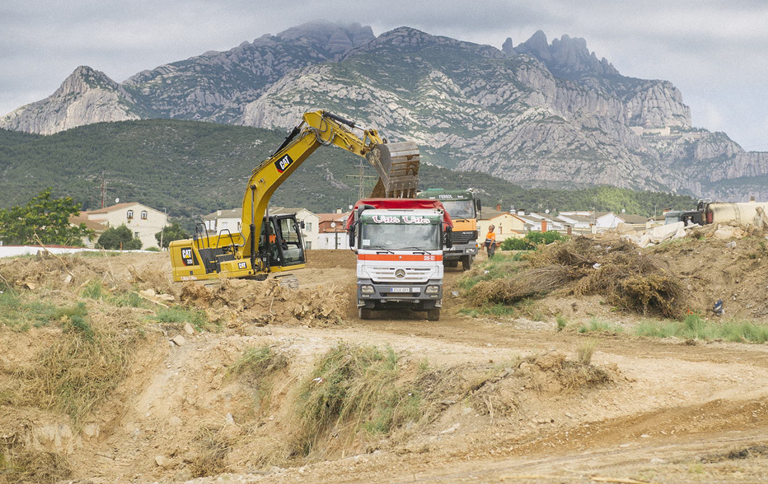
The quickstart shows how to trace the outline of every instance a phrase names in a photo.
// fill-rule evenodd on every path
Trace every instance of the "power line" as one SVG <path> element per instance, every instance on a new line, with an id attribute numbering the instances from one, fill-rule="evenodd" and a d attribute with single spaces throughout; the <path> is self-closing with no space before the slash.
<path id="1" fill-rule="evenodd" d="M 364 179 L 369 178 L 377 178 L 376 176 L 366 175 L 364 174 L 365 170 L 365 166 L 363 164 L 362 160 L 360 160 L 359 165 L 359 170 L 357 175 L 346 175 L 346 177 L 354 178 L 358 178 L 358 200 L 363 199 L 364 197 Z"/>

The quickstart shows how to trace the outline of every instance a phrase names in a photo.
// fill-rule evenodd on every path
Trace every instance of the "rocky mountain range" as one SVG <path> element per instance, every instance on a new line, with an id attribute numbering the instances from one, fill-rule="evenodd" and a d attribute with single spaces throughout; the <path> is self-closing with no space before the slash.
<path id="1" fill-rule="evenodd" d="M 391 140 L 413 140 L 420 144 L 426 162 L 455 169 L 482 171 L 525 186 L 572 187 L 611 185 L 628 188 L 685 193 L 720 199 L 768 198 L 768 153 L 746 152 L 726 135 L 692 127 L 690 110 L 683 102 L 681 93 L 668 81 L 639 79 L 622 76 L 613 65 L 588 50 L 585 39 L 564 36 L 549 43 L 543 31 L 515 46 L 510 38 L 499 48 L 432 35 L 405 26 L 376 36 L 370 27 L 319 22 L 295 27 L 273 36 L 268 34 L 224 52 L 213 52 L 143 71 L 120 83 L 89 67 L 78 67 L 52 96 L 0 117 L 0 128 L 46 135 L 95 122 L 158 118 L 194 120 L 269 128 L 291 128 L 307 110 L 325 109 L 377 129 Z"/>

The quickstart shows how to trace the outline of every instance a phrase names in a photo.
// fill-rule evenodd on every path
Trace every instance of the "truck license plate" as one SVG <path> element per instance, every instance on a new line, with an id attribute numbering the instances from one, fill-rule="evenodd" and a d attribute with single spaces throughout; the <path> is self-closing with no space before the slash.
<path id="1" fill-rule="evenodd" d="M 405 287 L 391 287 L 390 290 L 391 293 L 409 293 L 413 291 L 417 290 L 417 288 Z"/>

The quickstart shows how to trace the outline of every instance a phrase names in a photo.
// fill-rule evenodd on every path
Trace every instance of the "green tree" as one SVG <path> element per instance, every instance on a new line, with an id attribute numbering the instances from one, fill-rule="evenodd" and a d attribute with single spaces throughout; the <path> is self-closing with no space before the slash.
<path id="1" fill-rule="evenodd" d="M 171 241 L 187 239 L 190 237 L 177 222 L 174 222 L 169 225 L 164 227 L 162 231 L 155 234 L 158 245 L 162 245 L 163 248 L 167 248 Z"/>
<path id="2" fill-rule="evenodd" d="M 126 225 L 122 225 L 116 228 L 111 227 L 104 232 L 99 238 L 97 244 L 105 249 L 112 250 L 139 250 L 142 246 L 142 242 L 138 238 L 134 238 L 130 229 Z"/>
<path id="3" fill-rule="evenodd" d="M 71 197 L 65 197 L 54 199 L 51 194 L 52 188 L 48 187 L 35 197 L 25 206 L 15 206 L 8 209 L 0 209 L 0 240 L 7 244 L 29 245 L 34 244 L 83 246 L 82 237 L 92 238 L 94 232 L 86 228 L 84 223 L 74 227 L 70 224 L 69 217 L 80 213 L 81 205 L 75 203 Z"/>

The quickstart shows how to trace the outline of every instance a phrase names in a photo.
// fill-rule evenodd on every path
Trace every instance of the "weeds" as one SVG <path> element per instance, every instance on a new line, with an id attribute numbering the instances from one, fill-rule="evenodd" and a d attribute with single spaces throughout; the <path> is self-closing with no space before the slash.
<path id="1" fill-rule="evenodd" d="M 566 328 L 567 324 L 567 322 L 566 318 L 562 315 L 558 315 L 556 318 L 557 330 L 558 332 L 561 331 Z"/>
<path id="2" fill-rule="evenodd" d="M 587 366 L 591 364 L 591 360 L 594 352 L 597 346 L 597 339 L 589 339 L 580 346 L 577 350 L 577 361 L 582 365 Z"/>
<path id="3" fill-rule="evenodd" d="M 519 271 L 522 266 L 520 259 L 520 254 L 515 254 L 511 256 L 507 256 L 502 254 L 498 254 L 478 267 L 457 281 L 459 288 L 465 291 L 469 291 L 477 284 L 482 281 L 489 281 L 509 277 Z"/>
<path id="4" fill-rule="evenodd" d="M 162 323 L 190 323 L 197 331 L 201 332 L 209 328 L 210 324 L 205 313 L 202 311 L 191 308 L 187 308 L 182 306 L 176 306 L 168 308 L 160 308 L 156 310 L 156 315 L 152 319 Z"/>
<path id="5" fill-rule="evenodd" d="M 36 406 L 42 408 L 54 408 L 68 414 L 76 424 L 111 392 L 124 377 L 131 359 L 134 337 L 94 329 L 88 319 L 85 304 L 80 303 L 73 307 L 60 310 L 57 316 L 64 330 L 61 336 L 47 349 L 41 352 L 33 366 L 19 370 L 14 374 L 19 386 L 10 398 L 16 403 Z"/>
<path id="6" fill-rule="evenodd" d="M 691 314 L 686 317 L 684 321 L 644 321 L 635 330 L 635 335 L 662 338 L 676 337 L 685 339 L 704 340 L 721 340 L 733 342 L 764 343 L 768 340 L 768 326 L 757 325 L 751 322 L 728 321 L 724 322 L 716 321 L 708 321 L 696 314 Z"/>
<path id="7" fill-rule="evenodd" d="M 304 455 L 308 455 L 321 435 L 332 429 L 347 429 L 351 440 L 362 429 L 374 434 L 387 434 L 396 428 L 410 421 L 417 421 L 420 416 L 421 399 L 419 393 L 412 389 L 401 388 L 397 383 L 399 372 L 396 353 L 390 348 L 383 350 L 373 347 L 351 346 L 341 342 L 317 362 L 314 372 L 302 386 L 298 400 L 297 412 L 302 424 L 302 433 L 299 439 L 299 445 Z"/>
<path id="8" fill-rule="evenodd" d="M 589 324 L 579 326 L 578 331 L 580 333 L 600 332 L 605 333 L 624 333 L 624 327 L 620 325 L 615 325 L 598 319 L 594 317 L 590 319 Z"/>
<path id="9" fill-rule="evenodd" d="M 85 286 L 81 292 L 81 297 L 97 300 L 102 300 L 105 296 L 105 292 L 103 284 L 97 280 L 93 280 Z"/>
<path id="10" fill-rule="evenodd" d="M 228 376 L 236 376 L 244 380 L 247 385 L 253 388 L 255 408 L 260 408 L 268 401 L 271 391 L 274 375 L 288 366 L 289 362 L 286 355 L 273 351 L 267 344 L 256 348 L 249 348 L 243 354 L 227 371 Z"/>

